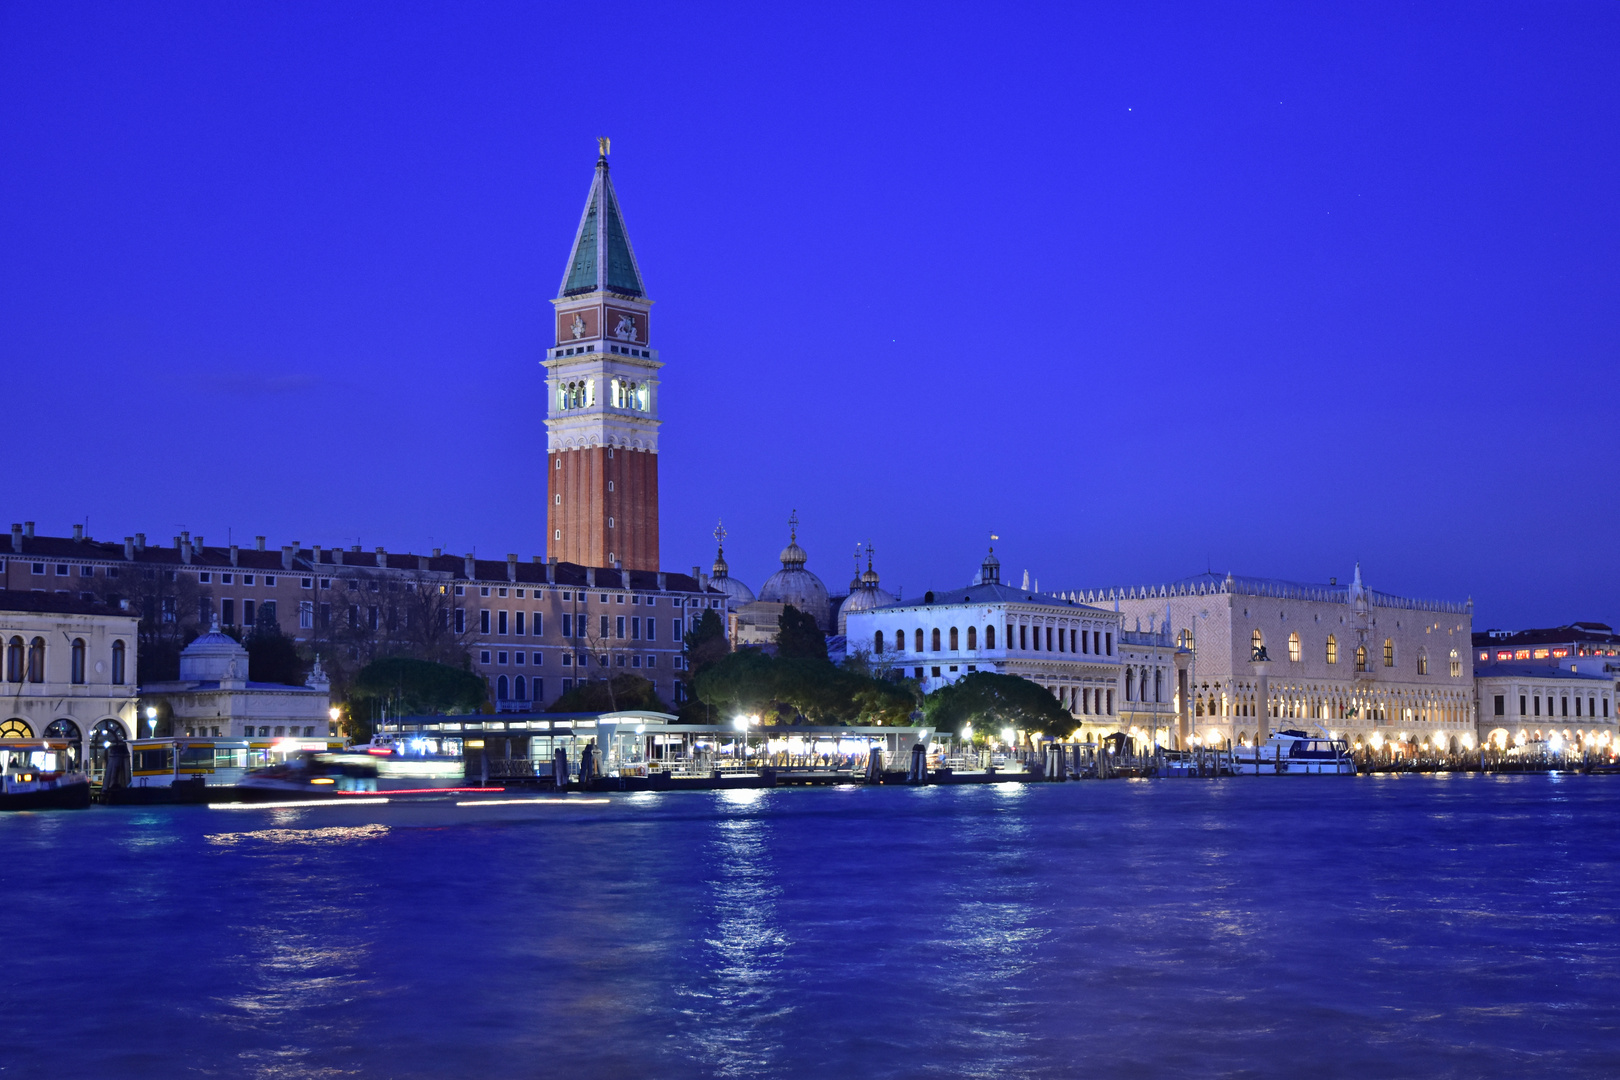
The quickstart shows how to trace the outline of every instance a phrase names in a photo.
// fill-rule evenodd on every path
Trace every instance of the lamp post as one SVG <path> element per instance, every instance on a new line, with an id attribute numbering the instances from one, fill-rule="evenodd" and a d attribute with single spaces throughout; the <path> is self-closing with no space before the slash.
<path id="1" fill-rule="evenodd" d="M 145 714 L 149 728 L 149 738 L 155 737 L 155 729 L 158 712 L 156 706 L 148 706 L 145 710 Z"/>

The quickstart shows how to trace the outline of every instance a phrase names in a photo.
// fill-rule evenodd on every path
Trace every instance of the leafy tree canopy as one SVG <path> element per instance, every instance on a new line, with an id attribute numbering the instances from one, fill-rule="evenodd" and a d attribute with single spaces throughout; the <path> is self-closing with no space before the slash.
<path id="1" fill-rule="evenodd" d="M 773 657 L 756 648 L 743 648 L 710 666 L 693 681 L 696 696 L 722 718 L 756 714 L 773 717 L 801 718 L 818 725 L 857 724 L 904 724 L 917 704 L 911 684 L 893 682 L 836 666 L 823 657 L 779 655 Z"/>
<path id="2" fill-rule="evenodd" d="M 295 640 L 283 633 L 274 621 L 266 619 L 259 622 L 251 633 L 240 641 L 248 653 L 248 677 L 251 681 L 292 685 L 303 685 L 308 673 L 308 667 L 300 656 Z"/>
<path id="3" fill-rule="evenodd" d="M 613 677 L 611 691 L 606 680 L 583 681 L 561 696 L 548 708 L 547 712 L 570 713 L 599 712 L 627 710 L 670 712 L 669 706 L 657 695 L 653 683 L 640 676 L 624 673 Z"/>
<path id="4" fill-rule="evenodd" d="M 817 625 L 812 615 L 789 604 L 784 607 L 780 620 L 777 638 L 777 655 L 783 659 L 800 658 L 828 660 L 828 653 L 825 636 Z"/>
<path id="5" fill-rule="evenodd" d="M 698 617 L 693 619 L 684 640 L 684 654 L 687 669 L 695 675 L 730 653 L 730 645 L 726 638 L 724 626 L 717 612 L 712 609 L 704 609 Z"/>
<path id="6" fill-rule="evenodd" d="M 367 708 L 357 708 L 361 703 L 386 702 L 391 710 L 400 715 L 445 714 L 465 713 L 477 710 L 485 703 L 488 693 L 487 681 L 472 672 L 436 662 L 405 657 L 390 657 L 369 662 L 357 675 L 351 689 L 350 712 L 367 716 Z"/>
<path id="7" fill-rule="evenodd" d="M 985 672 L 974 672 L 926 696 L 923 702 L 924 715 L 936 729 L 958 732 L 968 723 L 981 730 L 996 731 L 1008 727 L 1032 733 L 1066 735 L 1075 727 L 1074 719 L 1055 697 L 1043 687 L 1022 677 Z"/>

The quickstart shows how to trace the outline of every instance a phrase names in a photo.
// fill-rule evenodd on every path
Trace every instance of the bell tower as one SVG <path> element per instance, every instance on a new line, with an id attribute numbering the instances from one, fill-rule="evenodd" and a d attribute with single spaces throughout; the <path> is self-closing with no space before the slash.
<path id="1" fill-rule="evenodd" d="M 659 511 L 657 451 L 660 360 L 650 345 L 650 307 L 609 175 L 609 139 L 601 138 L 593 179 L 554 307 L 555 341 L 545 358 L 547 399 L 548 557 L 582 565 L 656 571 L 659 565 Z"/>

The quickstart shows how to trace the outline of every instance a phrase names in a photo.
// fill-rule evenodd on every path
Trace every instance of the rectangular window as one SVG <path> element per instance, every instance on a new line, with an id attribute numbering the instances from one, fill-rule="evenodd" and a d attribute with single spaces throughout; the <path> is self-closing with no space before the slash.
<path id="1" fill-rule="evenodd" d="M 571 614 L 564 612 L 561 616 L 561 634 L 565 639 L 573 636 L 573 618 Z"/>
<path id="2" fill-rule="evenodd" d="M 487 609 L 480 611 L 480 633 L 486 635 L 490 633 L 491 626 L 490 613 Z"/>
<path id="3" fill-rule="evenodd" d="M 522 651 L 518 651 L 514 653 L 513 660 L 515 665 L 524 665 L 526 661 L 526 653 Z"/>
<path id="4" fill-rule="evenodd" d="M 1581 700 L 1578 696 L 1574 699 L 1575 703 L 1575 715 L 1578 717 L 1582 716 L 1582 704 Z"/>
<path id="5" fill-rule="evenodd" d="M 646 625 L 646 639 L 650 641 L 656 640 L 655 619 L 651 617 L 647 617 L 645 621 Z"/>
<path id="6" fill-rule="evenodd" d="M 563 666 L 572 666 L 573 662 L 573 654 L 570 652 L 563 653 L 561 662 Z"/>
<path id="7" fill-rule="evenodd" d="M 1028 646 L 1027 637 L 1027 626 L 1019 625 L 1019 646 L 1021 650 L 1027 650 Z"/>
<path id="8" fill-rule="evenodd" d="M 1534 715 L 1539 716 L 1541 715 L 1541 697 L 1538 695 L 1533 698 L 1534 710 Z"/>
<path id="9" fill-rule="evenodd" d="M 490 594 L 490 590 L 488 586 L 480 587 L 480 597 L 488 597 Z"/>
<path id="10" fill-rule="evenodd" d="M 70 566 L 67 564 L 58 564 L 56 567 L 56 576 L 69 576 L 70 572 Z"/>
<path id="11" fill-rule="evenodd" d="M 1107 632 L 1105 636 L 1106 649 L 1105 650 L 1105 655 L 1112 656 L 1113 654 L 1113 636 L 1111 632 Z"/>
<path id="12" fill-rule="evenodd" d="M 278 616 L 277 601 L 273 600 L 266 600 L 261 602 L 259 614 L 261 621 L 273 624 L 278 621 Z"/>
<path id="13" fill-rule="evenodd" d="M 455 633 L 460 634 L 465 634 L 465 613 L 464 609 L 456 608 L 454 614 L 454 621 Z"/>
<path id="14" fill-rule="evenodd" d="M 683 619 L 676 618 L 671 620 L 672 630 L 672 640 L 679 642 L 683 639 Z"/>
<path id="15" fill-rule="evenodd" d="M 244 574 L 242 577 L 242 584 L 249 586 L 254 585 L 255 581 L 254 575 L 250 574 Z"/>
<path id="16" fill-rule="evenodd" d="M 605 640 L 609 637 L 610 625 L 609 616 L 605 615 L 601 615 L 599 621 L 599 637 Z"/>
<path id="17" fill-rule="evenodd" d="M 324 602 L 319 605 L 319 624 L 322 629 L 331 627 L 331 616 L 332 604 Z"/>
<path id="18" fill-rule="evenodd" d="M 1567 696 L 1560 699 L 1561 712 L 1560 715 L 1566 717 L 1569 715 L 1569 700 Z"/>
<path id="19" fill-rule="evenodd" d="M 543 680 L 537 677 L 532 680 L 533 698 L 536 702 L 542 701 L 544 696 L 543 687 Z"/>
<path id="20" fill-rule="evenodd" d="M 497 662 L 501 665 L 506 665 L 508 662 L 508 653 L 504 651 L 499 651 L 497 654 Z"/>
<path id="21" fill-rule="evenodd" d="M 1494 716 L 1505 716 L 1505 695 L 1496 695 L 1494 698 Z"/>
<path id="22" fill-rule="evenodd" d="M 233 574 L 229 573 L 222 573 L 220 576 L 221 583 L 228 585 L 233 583 Z"/>
<path id="23" fill-rule="evenodd" d="M 532 624 L 532 635 L 537 637 L 544 636 L 544 613 L 537 611 L 533 613 Z"/>
<path id="24" fill-rule="evenodd" d="M 520 610 L 515 612 L 514 634 L 517 636 L 524 636 L 526 632 L 525 628 L 526 612 Z"/>
<path id="25" fill-rule="evenodd" d="M 491 653 L 487 650 L 482 650 L 479 654 L 479 661 L 481 664 L 488 665 L 491 660 Z"/>
<path id="26" fill-rule="evenodd" d="M 619 639 L 624 639 L 626 635 L 626 620 L 624 616 L 617 616 L 615 620 L 615 637 Z"/>
<path id="27" fill-rule="evenodd" d="M 1524 695 L 1520 695 L 1520 702 L 1519 715 L 1522 716 L 1527 715 L 1527 699 Z"/>
<path id="28" fill-rule="evenodd" d="M 1114 703 L 1115 692 L 1112 688 L 1107 691 L 1107 715 L 1113 715 L 1115 710 L 1115 701 Z M 1111 638 L 1111 634 L 1108 636 Z"/>
<path id="29" fill-rule="evenodd" d="M 314 586 L 314 579 L 309 577 L 304 577 L 300 579 L 301 581 L 301 588 L 306 589 L 312 589 Z"/>
<path id="30" fill-rule="evenodd" d="M 274 587 L 276 584 L 276 577 L 273 575 L 265 575 L 264 584 L 267 587 Z M 250 580 L 247 584 L 251 584 Z"/>
<path id="31" fill-rule="evenodd" d="M 563 678 L 561 681 L 563 690 L 565 694 L 571 690 L 575 681 L 570 678 Z"/>
<path id="32" fill-rule="evenodd" d="M 1079 636 L 1080 646 L 1080 652 L 1083 654 L 1090 654 L 1090 649 L 1089 632 L 1081 631 Z"/>
<path id="33" fill-rule="evenodd" d="M 211 582 L 211 573 L 207 572 L 200 572 L 198 576 L 199 583 L 207 584 Z"/>
<path id="34" fill-rule="evenodd" d="M 368 608 L 368 628 L 372 631 L 377 631 L 379 624 L 379 608 L 373 605 Z"/>
<path id="35" fill-rule="evenodd" d="M 454 587 L 454 595 L 459 596 L 465 595 L 465 586 L 460 584 L 459 584 Z"/>
<path id="36" fill-rule="evenodd" d="M 350 629 L 359 629 L 361 624 L 358 605 L 352 604 L 348 606 L 348 624 Z"/>
<path id="37" fill-rule="evenodd" d="M 332 579 L 323 577 L 319 579 L 319 588 L 322 590 L 330 590 L 332 587 Z"/>
<path id="38" fill-rule="evenodd" d="M 632 640 L 640 640 L 641 621 L 639 617 L 633 617 L 630 619 L 631 637 Z"/>
<path id="39" fill-rule="evenodd" d="M 309 629 L 313 628 L 314 622 L 314 607 L 312 601 L 301 601 L 299 605 L 299 625 L 301 629 Z"/>
<path id="40" fill-rule="evenodd" d="M 1045 635 L 1046 639 L 1046 651 L 1052 651 L 1053 647 L 1053 628 L 1049 626 L 1046 629 Z"/>
<path id="41" fill-rule="evenodd" d="M 497 634 L 504 636 L 508 634 L 508 629 L 509 613 L 505 610 L 498 611 L 498 625 Z"/>
<path id="42" fill-rule="evenodd" d="M 244 599 L 242 605 L 243 621 L 243 625 L 247 627 L 253 626 L 255 622 L 255 602 L 250 599 Z"/>
<path id="43" fill-rule="evenodd" d="M 31 573 L 34 575 L 46 575 L 46 564 L 41 562 L 31 564 Z"/>

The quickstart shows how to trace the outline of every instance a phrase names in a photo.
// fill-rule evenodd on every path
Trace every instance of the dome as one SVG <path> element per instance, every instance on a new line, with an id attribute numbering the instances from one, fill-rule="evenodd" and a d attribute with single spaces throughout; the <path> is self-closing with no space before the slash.
<path id="1" fill-rule="evenodd" d="M 193 641 L 182 652 L 180 658 L 180 679 L 187 681 L 222 681 L 228 679 L 246 680 L 248 673 L 248 652 L 240 643 L 220 631 L 217 614 L 210 630 Z"/>
<path id="2" fill-rule="evenodd" d="M 869 542 L 867 548 L 868 567 L 852 583 L 851 593 L 840 607 L 838 617 L 838 633 L 847 635 L 847 619 L 850 614 L 877 609 L 898 602 L 896 597 L 879 587 L 879 576 L 873 566 L 874 551 Z"/>
<path id="3" fill-rule="evenodd" d="M 765 602 L 790 604 L 801 611 L 809 613 L 823 631 L 827 630 L 829 607 L 829 594 L 823 582 L 813 573 L 804 568 L 808 558 L 805 552 L 796 542 L 796 516 L 789 522 L 793 530 L 789 544 L 781 553 L 783 569 L 771 575 L 762 586 L 758 598 Z"/>
<path id="4" fill-rule="evenodd" d="M 756 600 L 755 594 L 746 584 L 729 576 L 729 568 L 723 557 L 723 548 L 717 550 L 717 556 L 713 565 L 709 585 L 726 596 L 728 606 L 736 608 Z"/>

